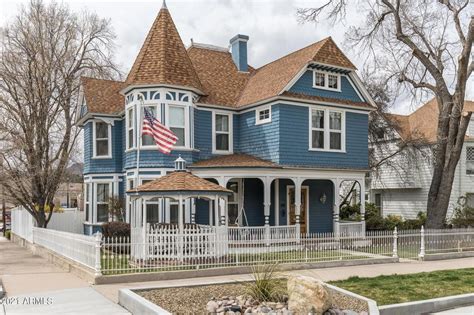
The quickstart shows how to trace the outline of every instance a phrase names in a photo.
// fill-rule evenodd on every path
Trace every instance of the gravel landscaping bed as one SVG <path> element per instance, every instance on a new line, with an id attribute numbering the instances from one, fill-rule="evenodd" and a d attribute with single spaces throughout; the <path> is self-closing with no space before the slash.
<path id="1" fill-rule="evenodd" d="M 222 284 L 199 286 L 156 289 L 144 291 L 136 291 L 136 293 L 165 309 L 172 313 L 187 314 L 193 313 L 206 314 L 206 306 L 209 300 L 213 298 L 220 298 L 224 296 L 234 296 L 246 293 L 246 285 L 242 283 L 230 283 L 228 284 Z"/>

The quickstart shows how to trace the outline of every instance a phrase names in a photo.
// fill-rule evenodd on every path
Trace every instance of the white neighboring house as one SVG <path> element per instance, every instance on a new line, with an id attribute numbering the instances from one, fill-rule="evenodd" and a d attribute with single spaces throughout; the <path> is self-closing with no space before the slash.
<path id="1" fill-rule="evenodd" d="M 377 171 L 371 174 L 368 185 L 369 189 L 368 195 L 369 201 L 378 206 L 382 215 L 400 215 L 407 219 L 416 217 L 418 211 L 426 211 L 428 195 L 433 171 L 431 146 L 436 142 L 437 121 L 439 112 L 436 99 L 432 99 L 409 115 L 400 115 L 390 114 L 386 116 L 390 122 L 377 135 L 377 139 L 371 139 L 369 146 L 379 158 L 383 156 L 387 157 L 399 150 L 399 143 L 405 141 L 409 143 L 418 138 L 416 147 L 408 145 L 403 152 L 395 155 L 385 164 L 381 164 Z M 447 217 L 449 219 L 461 196 L 467 196 L 465 202 L 469 205 L 474 207 L 474 114 L 467 131 L 462 153 L 456 170 Z M 474 112 L 474 102 L 466 100 L 464 112 Z M 422 141 L 427 144 L 418 145 Z"/>

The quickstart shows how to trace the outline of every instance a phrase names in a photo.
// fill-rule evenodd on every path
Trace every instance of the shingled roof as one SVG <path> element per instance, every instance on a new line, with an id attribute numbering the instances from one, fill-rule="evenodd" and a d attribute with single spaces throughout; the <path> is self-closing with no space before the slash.
<path id="1" fill-rule="evenodd" d="M 386 116 L 394 123 L 394 127 L 404 140 L 423 140 L 429 143 L 433 143 L 437 141 L 437 131 L 439 112 L 438 104 L 435 97 L 420 107 L 415 111 L 409 115 L 386 114 Z M 466 112 L 474 112 L 474 101 L 465 101 L 463 111 Z"/>
<path id="2" fill-rule="evenodd" d="M 276 60 L 257 69 L 248 82 L 246 87 L 243 91 L 237 105 L 238 107 L 264 100 L 278 95 L 298 73 L 303 67 L 311 62 L 319 62 L 352 69 L 356 69 L 355 67 L 336 45 L 330 36 L 328 37 Z M 328 57 L 324 54 L 332 54 Z"/>
<path id="3" fill-rule="evenodd" d="M 118 92 L 126 86 L 124 82 L 110 80 L 96 79 L 82 76 L 81 81 L 83 89 L 83 93 L 86 101 L 88 112 L 95 113 L 116 114 L 124 110 L 124 97 Z"/>
<path id="4" fill-rule="evenodd" d="M 204 45 L 194 44 L 187 51 L 192 63 L 198 74 L 200 81 L 208 95 L 200 98 L 200 103 L 229 106 L 235 106 L 251 74 L 254 70 L 250 67 L 249 72 L 239 72 L 234 62 L 233 62 L 231 53 L 227 50 L 213 48 Z"/>
<path id="5" fill-rule="evenodd" d="M 152 181 L 148 182 L 128 191 L 129 193 L 140 192 L 198 192 L 207 193 L 205 192 L 214 193 L 230 193 L 233 192 L 221 186 L 192 174 L 192 173 L 185 171 L 174 171 L 164 176 Z"/>
<path id="6" fill-rule="evenodd" d="M 91 83 L 87 90 L 88 106 L 94 108 L 93 112 L 104 113 L 113 113 L 121 111 L 124 103 L 119 91 L 131 85 L 152 84 L 159 84 L 177 86 L 192 89 L 201 95 L 199 104 L 219 105 L 234 108 L 239 108 L 282 95 L 288 97 L 308 100 L 341 103 L 338 99 L 328 98 L 322 99 L 284 91 L 285 87 L 310 63 L 318 63 L 355 70 L 356 68 L 337 46 L 333 40 L 329 37 L 282 57 L 259 68 L 255 69 L 249 66 L 249 72 L 240 72 L 235 65 L 227 48 L 218 48 L 208 45 L 194 44 L 186 50 L 167 8 L 163 6 L 154 22 L 142 46 L 125 82 L 117 82 L 113 83 L 101 82 Z M 345 101 L 341 104 L 367 108 L 373 108 L 370 104 L 363 102 L 351 102 Z M 103 97 L 108 92 L 116 95 L 109 94 L 109 101 Z"/>
<path id="7" fill-rule="evenodd" d="M 194 168 L 221 167 L 227 168 L 230 167 L 265 167 L 276 168 L 281 167 L 278 165 L 270 161 L 264 160 L 254 156 L 246 154 L 233 154 L 229 155 L 225 155 L 212 158 L 205 160 L 201 160 L 193 164 L 189 167 Z"/>
<path id="8" fill-rule="evenodd" d="M 164 6 L 160 10 L 130 71 L 126 80 L 126 84 L 167 84 L 193 88 L 203 92 L 203 87 L 187 53 L 176 27 L 167 8 Z"/>

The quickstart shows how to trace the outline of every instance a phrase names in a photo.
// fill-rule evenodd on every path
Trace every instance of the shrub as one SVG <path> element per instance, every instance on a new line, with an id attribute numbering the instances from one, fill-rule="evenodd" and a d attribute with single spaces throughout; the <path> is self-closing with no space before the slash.
<path id="1" fill-rule="evenodd" d="M 451 224 L 456 228 L 461 228 L 474 227 L 474 208 L 465 205 L 463 206 L 460 205 L 454 209 L 453 215 L 450 221 Z"/>
<path id="2" fill-rule="evenodd" d="M 10 240 L 11 238 L 11 231 L 9 230 L 7 230 L 5 234 L 5 237 Z"/>
<path id="3" fill-rule="evenodd" d="M 343 220 L 352 221 L 356 221 L 360 220 L 360 203 L 356 205 L 350 205 L 346 204 L 341 207 L 340 212 L 340 219 Z"/>
<path id="4" fill-rule="evenodd" d="M 129 224 L 125 222 L 109 222 L 102 225 L 102 232 L 104 237 L 130 237 L 130 224 Z"/>
<path id="5" fill-rule="evenodd" d="M 252 275 L 253 281 L 247 284 L 247 292 L 252 298 L 261 302 L 271 301 L 275 301 L 280 302 L 284 297 L 284 289 L 282 288 L 281 281 L 278 280 L 276 272 L 278 265 L 276 264 L 271 264 L 267 265 L 257 265 L 252 267 Z"/>
<path id="6" fill-rule="evenodd" d="M 365 217 L 367 230 L 392 230 L 396 227 L 399 229 L 419 229 L 425 224 L 426 220 L 426 212 L 418 212 L 416 219 L 409 219 L 405 220 L 402 216 L 394 215 L 389 215 L 384 218 L 380 215 L 378 209 L 374 204 L 366 203 L 366 213 Z"/>

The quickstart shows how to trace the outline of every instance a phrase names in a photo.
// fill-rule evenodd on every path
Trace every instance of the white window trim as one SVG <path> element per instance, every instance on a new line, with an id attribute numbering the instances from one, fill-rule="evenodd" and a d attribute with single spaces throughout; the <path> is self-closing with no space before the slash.
<path id="1" fill-rule="evenodd" d="M 341 74 L 337 73 L 319 70 L 313 70 L 313 88 L 321 89 L 326 90 L 332 91 L 341 92 Z M 325 86 L 318 86 L 314 83 L 316 83 L 316 73 L 324 74 L 325 76 Z M 337 84 L 338 88 L 336 89 L 329 87 L 329 84 L 328 75 L 332 75 L 337 76 Z"/>
<path id="2" fill-rule="evenodd" d="M 110 221 L 110 216 L 107 221 L 98 221 L 98 209 L 97 207 L 99 203 L 98 202 L 98 192 L 97 185 L 100 184 L 108 184 L 109 190 L 109 198 L 113 197 L 114 195 L 113 186 L 114 188 L 114 182 L 109 180 L 103 180 L 98 181 L 94 181 L 93 183 L 94 193 L 93 212 L 92 210 L 93 215 L 92 220 L 93 223 L 104 223 Z M 106 201 L 104 202 L 100 202 L 100 204 L 107 204 L 110 202 Z"/>
<path id="3" fill-rule="evenodd" d="M 271 106 L 264 106 L 266 107 L 261 107 L 256 109 L 255 112 L 256 115 L 255 122 L 256 120 L 255 125 L 259 125 L 269 123 L 271 122 L 271 114 L 272 116 Z M 262 111 L 266 111 L 267 109 L 269 112 L 269 117 L 265 119 L 260 119 L 260 114 Z"/>
<path id="4" fill-rule="evenodd" d="M 342 153 L 346 153 L 346 124 L 345 111 L 337 109 L 330 109 L 318 107 L 309 107 L 309 151 L 334 152 Z M 312 111 L 315 110 L 324 111 L 324 148 L 312 148 L 312 131 L 313 130 L 312 123 Z M 331 130 L 329 127 L 329 112 L 336 112 L 341 113 L 341 150 L 335 149 L 330 149 L 330 134 Z M 321 128 L 313 128 L 316 130 L 321 130 Z"/>
<path id="5" fill-rule="evenodd" d="M 229 112 L 217 111 L 213 111 L 212 114 L 212 153 L 215 154 L 232 154 L 233 152 L 233 114 Z M 229 150 L 217 150 L 216 147 L 216 115 L 224 115 L 228 116 L 229 126 L 229 133 L 228 131 L 229 139 Z M 219 133 L 223 134 L 223 131 Z"/>
<path id="6" fill-rule="evenodd" d="M 165 116 L 166 118 L 165 123 L 166 127 L 170 129 L 173 128 L 182 128 L 182 126 L 174 126 L 170 125 L 169 112 L 170 114 L 170 107 L 176 107 L 183 108 L 185 117 L 184 118 L 184 133 L 185 137 L 184 141 L 185 145 L 183 146 L 173 146 L 173 150 L 181 150 L 192 149 L 190 146 L 190 136 L 189 138 L 190 131 L 189 110 L 189 106 L 187 105 L 178 104 L 174 103 L 167 103 L 165 109 Z"/>
<path id="7" fill-rule="evenodd" d="M 93 130 L 92 134 L 93 146 L 93 154 L 92 158 L 95 159 L 108 159 L 112 158 L 112 128 L 111 124 L 101 121 L 93 121 Z M 108 130 L 108 139 L 107 137 L 108 145 L 108 154 L 103 156 L 97 156 L 96 140 L 96 124 L 98 123 L 103 123 L 107 124 Z M 103 140 L 106 138 L 102 139 Z"/>
<path id="8" fill-rule="evenodd" d="M 470 143 L 466 145 L 465 154 L 465 163 L 464 161 L 465 167 L 465 172 L 466 176 L 470 177 L 474 177 L 474 173 L 468 173 L 468 163 L 473 162 L 474 160 L 468 159 L 468 152 L 469 148 L 470 148 L 474 147 L 474 145 L 470 145 L 472 144 Z"/>
<path id="9" fill-rule="evenodd" d="M 129 111 L 131 110 L 133 114 L 134 118 L 136 117 L 135 110 L 135 106 L 131 106 L 126 109 L 125 113 L 126 113 L 125 125 L 126 131 L 125 133 L 126 137 L 126 146 L 125 150 L 126 152 L 132 150 L 136 148 L 135 133 L 135 119 L 132 121 L 132 125 L 130 128 L 129 125 L 130 118 Z M 129 146 L 130 139 L 129 134 L 129 130 L 133 130 L 132 134 L 133 136 L 134 142 L 132 146 Z"/>

